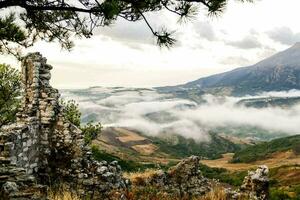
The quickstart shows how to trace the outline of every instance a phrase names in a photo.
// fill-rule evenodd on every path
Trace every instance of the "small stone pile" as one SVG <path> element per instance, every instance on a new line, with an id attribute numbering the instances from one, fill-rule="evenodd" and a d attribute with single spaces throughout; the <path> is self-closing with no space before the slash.
<path id="1" fill-rule="evenodd" d="M 250 199 L 264 200 L 268 200 L 269 198 L 269 180 L 268 175 L 269 171 L 267 166 L 261 166 L 255 171 L 249 171 L 247 176 L 246 176 L 240 189 L 241 192 L 248 195 Z"/>
<path id="2" fill-rule="evenodd" d="M 229 190 L 227 191 L 228 199 L 233 200 L 245 199 L 252 200 L 268 200 L 269 198 L 269 181 L 268 174 L 269 170 L 267 166 L 259 166 L 257 170 L 255 171 L 249 171 L 247 176 L 245 177 L 242 185 L 238 191 L 233 191 Z"/>
<path id="3" fill-rule="evenodd" d="M 109 164 L 105 162 L 97 162 L 92 158 L 90 148 L 85 145 L 81 130 L 66 119 L 64 112 L 64 108 L 60 105 L 59 100 L 60 95 L 58 91 L 50 86 L 49 82 L 51 77 L 50 71 L 53 67 L 46 63 L 46 59 L 40 53 L 32 53 L 25 57 L 22 62 L 22 78 L 24 93 L 21 107 L 17 115 L 17 123 L 4 127 L 1 134 L 5 136 L 2 143 L 5 143 L 5 150 L 0 148 L 0 155 L 5 154 L 7 163 L 15 169 L 20 168 L 27 175 L 35 178 L 38 183 L 48 186 L 50 182 L 66 181 L 70 183 L 71 187 L 77 189 L 83 197 L 87 195 L 91 198 L 97 199 L 106 197 L 112 190 L 125 190 L 127 186 L 120 168 L 116 162 Z M 0 190 L 4 190 L 5 182 L 0 186 Z"/>
<path id="4" fill-rule="evenodd" d="M 203 177 L 199 169 L 199 164 L 200 158 L 196 156 L 192 156 L 183 160 L 175 166 L 170 168 L 169 170 L 165 172 L 161 170 L 152 175 L 142 182 L 144 183 L 142 186 L 151 186 L 159 188 L 162 191 L 164 191 L 178 197 L 184 198 L 188 198 L 195 197 L 203 195 L 211 190 L 211 184 L 207 178 Z"/>
<path id="5" fill-rule="evenodd" d="M 193 195 L 197 196 L 202 195 L 211 190 L 210 184 L 207 178 L 203 177 L 199 169 L 200 167 L 200 158 L 197 156 L 192 156 L 186 159 L 185 159 L 179 163 L 175 166 L 169 169 L 167 173 L 168 180 L 166 186 L 170 188 L 171 190 L 175 190 L 176 193 L 180 193 L 182 197 L 183 196 L 188 195 Z"/>

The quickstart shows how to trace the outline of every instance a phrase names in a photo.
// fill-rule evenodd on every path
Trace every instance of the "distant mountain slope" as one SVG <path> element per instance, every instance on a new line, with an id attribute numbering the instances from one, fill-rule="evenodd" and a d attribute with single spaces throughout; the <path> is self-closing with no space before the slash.
<path id="1" fill-rule="evenodd" d="M 272 155 L 272 154 L 287 151 L 293 151 L 295 155 L 300 155 L 300 135 L 297 135 L 293 136 L 275 139 L 271 141 L 267 142 L 264 142 L 256 145 L 250 146 L 235 153 L 233 157 L 232 162 L 241 162 L 246 163 L 253 162 L 258 160 L 262 160 L 266 159 Z"/>
<path id="2" fill-rule="evenodd" d="M 294 46 L 282 52 L 280 52 L 252 66 L 239 68 L 231 71 L 203 78 L 181 85 L 170 87 L 157 88 L 162 91 L 169 91 L 194 90 L 215 93 L 225 90 L 231 94 L 236 95 L 254 94 L 263 91 L 275 91 L 295 89 L 300 89 L 300 43 L 296 43 Z"/>
<path id="3" fill-rule="evenodd" d="M 171 160 L 175 160 L 190 156 L 195 155 L 205 158 L 212 159 L 220 158 L 224 153 L 231 152 L 235 152 L 248 145 L 247 141 L 241 143 L 241 139 L 237 140 L 220 136 L 216 134 L 210 134 L 211 140 L 207 142 L 197 142 L 192 139 L 188 139 L 178 135 L 170 134 L 152 137 L 140 133 L 131 129 L 121 128 L 114 128 L 110 127 L 103 130 L 97 139 L 93 141 L 93 145 L 102 150 L 126 160 L 132 160 L 138 162 L 151 162 L 149 163 L 157 162 L 162 163 Z"/>
<path id="4" fill-rule="evenodd" d="M 238 102 L 237 104 L 239 105 L 243 105 L 247 107 L 251 107 L 260 108 L 273 106 L 282 107 L 287 108 L 285 107 L 290 107 L 296 105 L 300 103 L 300 97 L 263 97 L 259 98 L 256 98 L 244 99 Z"/>

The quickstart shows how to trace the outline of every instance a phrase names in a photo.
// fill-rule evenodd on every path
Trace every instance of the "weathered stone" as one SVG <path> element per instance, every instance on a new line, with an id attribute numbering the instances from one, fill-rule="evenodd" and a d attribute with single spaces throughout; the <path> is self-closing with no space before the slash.
<path id="1" fill-rule="evenodd" d="M 257 170 L 255 171 L 249 171 L 247 176 L 245 177 L 242 185 L 239 190 L 236 191 L 228 189 L 226 192 L 228 199 L 233 200 L 247 199 L 250 200 L 268 200 L 269 198 L 269 182 L 268 173 L 269 171 L 267 166 L 259 166 Z"/>
<path id="2" fill-rule="evenodd" d="M 60 95 L 56 89 L 52 88 L 49 84 L 51 66 L 46 63 L 46 59 L 42 57 L 39 53 L 33 53 L 24 58 L 22 64 L 22 79 L 25 91 L 21 107 L 18 114 L 17 123 L 6 128 L 5 133 L 5 143 L 14 145 L 5 145 L 6 151 L 0 146 L 0 173 L 4 164 L 7 167 L 24 169 L 19 172 L 15 171 L 10 174 L 4 170 L 3 180 L 13 182 L 19 187 L 19 192 L 17 193 L 6 190 L 0 182 L 0 193 L 7 199 L 20 195 L 25 200 L 33 198 L 36 193 L 43 194 L 35 183 L 39 183 L 48 184 L 50 179 L 61 179 L 61 181 L 70 181 L 71 188 L 77 188 L 85 194 L 93 194 L 92 199 L 103 199 L 113 190 L 117 190 L 124 191 L 127 186 L 119 166 L 114 162 L 109 165 L 105 162 L 99 163 L 92 159 L 90 149 L 85 144 L 83 139 L 84 137 L 79 128 L 72 124 L 65 118 L 64 110 L 59 101 Z M 32 174 L 35 180 L 31 181 L 30 185 L 27 183 Z M 33 188 L 31 193 L 26 193 L 26 188 Z M 6 157 L 1 158 L 2 155 L 6 155 Z M 4 135 L 1 131 L 0 135 Z M 46 196 L 42 196 L 40 199 Z"/>
<path id="3" fill-rule="evenodd" d="M 267 200 L 268 200 L 269 196 L 269 182 L 268 175 L 269 171 L 267 166 L 259 166 L 257 170 L 248 172 L 248 176 L 246 176 L 240 190 L 245 193 L 248 193 L 250 199 Z"/>
<path id="4" fill-rule="evenodd" d="M 16 183 L 14 182 L 8 182 L 10 181 L 6 182 L 7 183 L 3 184 L 2 188 L 3 187 L 4 192 L 9 193 L 16 192 L 18 191 L 18 187 Z"/>
<path id="5" fill-rule="evenodd" d="M 166 172 L 160 170 L 143 180 L 142 188 L 145 185 L 149 185 L 154 187 L 158 187 L 161 190 L 166 192 L 171 193 L 182 198 L 191 198 L 194 196 L 201 196 L 210 191 L 211 190 L 211 186 L 210 182 L 207 178 L 203 177 L 199 169 L 199 164 L 200 158 L 196 156 L 192 156 L 182 161 L 175 166 L 171 168 Z M 140 182 L 142 181 L 137 181 Z"/>

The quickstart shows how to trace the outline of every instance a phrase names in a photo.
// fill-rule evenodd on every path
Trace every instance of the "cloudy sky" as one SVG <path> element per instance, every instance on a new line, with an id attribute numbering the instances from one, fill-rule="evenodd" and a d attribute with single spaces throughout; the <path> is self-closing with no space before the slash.
<path id="1" fill-rule="evenodd" d="M 155 41 L 144 22 L 131 23 L 120 20 L 109 28 L 102 28 L 97 30 L 91 39 L 75 39 L 75 48 L 70 52 L 62 50 L 57 43 L 48 44 L 39 42 L 27 51 L 39 51 L 48 58 L 48 62 L 54 66 L 52 84 L 59 88 L 82 88 L 92 86 L 119 86 L 142 87 L 172 85 L 183 83 L 205 76 L 239 67 L 253 64 L 260 60 L 289 47 L 300 40 L 299 12 L 300 0 L 258 0 L 254 3 L 248 3 L 244 4 L 231 0 L 225 12 L 219 17 L 209 18 L 203 10 L 195 20 L 184 24 L 177 24 L 178 17 L 169 13 L 149 14 L 149 20 L 155 28 L 165 27 L 171 30 L 176 30 L 176 37 L 178 41 L 175 47 L 168 49 L 161 49 L 155 45 Z M 20 65 L 10 56 L 0 56 L 1 62 L 9 63 L 15 66 Z"/>

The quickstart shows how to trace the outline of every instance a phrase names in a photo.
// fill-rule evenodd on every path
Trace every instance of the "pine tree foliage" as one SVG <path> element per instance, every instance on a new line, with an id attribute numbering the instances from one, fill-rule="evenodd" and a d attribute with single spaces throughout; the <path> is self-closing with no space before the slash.
<path id="1" fill-rule="evenodd" d="M 172 36 L 172 32 L 164 29 L 160 30 L 154 30 L 146 17 L 146 13 L 151 12 L 160 13 L 156 11 L 166 10 L 179 16 L 180 19 L 189 19 L 196 15 L 200 8 L 205 7 L 208 15 L 218 15 L 224 10 L 229 0 L 0 0 L 0 7 L 1 11 L 15 11 L 8 15 L 0 15 L 0 52 L 10 53 L 19 56 L 21 47 L 27 47 L 33 45 L 34 42 L 40 39 L 50 42 L 55 41 L 59 41 L 62 47 L 66 49 L 71 49 L 73 44 L 70 38 L 74 35 L 88 38 L 92 36 L 93 30 L 97 27 L 109 26 L 119 18 L 122 18 L 128 21 L 134 22 L 143 20 L 157 40 L 157 45 L 162 46 L 171 47 L 176 41 Z M 242 2 L 246 1 L 250 2 L 253 0 L 236 0 Z"/>

